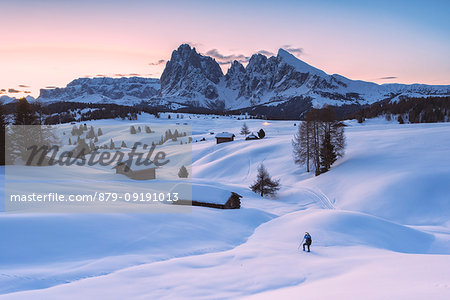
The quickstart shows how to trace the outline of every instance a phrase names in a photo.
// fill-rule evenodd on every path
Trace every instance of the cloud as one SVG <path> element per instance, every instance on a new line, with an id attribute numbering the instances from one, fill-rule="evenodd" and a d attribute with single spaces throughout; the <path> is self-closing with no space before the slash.
<path id="1" fill-rule="evenodd" d="M 131 74 L 129 74 L 125 75 L 130 77 L 131 76 L 141 76 L 141 74 L 135 73 L 129 73 Z"/>
<path id="2" fill-rule="evenodd" d="M 30 91 L 24 91 L 24 93 L 29 94 L 32 92 Z"/>
<path id="3" fill-rule="evenodd" d="M 383 80 L 387 80 L 399 78 L 395 76 L 388 76 L 384 77 L 381 77 L 377 79 Z"/>
<path id="4" fill-rule="evenodd" d="M 8 88 L 8 93 L 20 93 L 20 91 L 15 89 L 10 88 L 9 90 Z"/>
<path id="5" fill-rule="evenodd" d="M 106 75 L 102 74 L 99 74 L 95 75 L 95 77 L 108 77 Z"/>
<path id="6" fill-rule="evenodd" d="M 292 45 L 284 45 L 282 46 L 281 47 L 281 48 L 291 53 L 291 54 L 302 55 L 304 52 L 303 48 L 295 47 L 290 46 Z"/>
<path id="7" fill-rule="evenodd" d="M 54 89 L 58 87 L 54 86 L 47 86 L 44 88 L 49 89 Z"/>
<path id="8" fill-rule="evenodd" d="M 6 89 L 1 89 L 0 91 L 2 92 L 6 92 Z"/>
<path id="9" fill-rule="evenodd" d="M 27 88 L 31 87 L 30 86 L 21 84 L 22 85 L 18 85 L 18 87 Z"/>
<path id="10" fill-rule="evenodd" d="M 267 50 L 260 50 L 256 53 L 261 54 L 267 56 L 273 56 L 276 54 L 272 52 Z"/>
<path id="11" fill-rule="evenodd" d="M 155 66 L 160 65 L 166 62 L 166 60 L 162 59 L 161 59 L 156 62 L 150 62 L 149 65 L 151 66 Z"/>
<path id="12" fill-rule="evenodd" d="M 212 49 L 208 51 L 204 54 L 210 56 L 216 59 L 216 61 L 220 64 L 227 64 L 231 63 L 235 60 L 241 63 L 248 62 L 249 59 L 250 58 L 242 54 L 237 54 L 225 55 L 221 53 L 216 49 Z"/>

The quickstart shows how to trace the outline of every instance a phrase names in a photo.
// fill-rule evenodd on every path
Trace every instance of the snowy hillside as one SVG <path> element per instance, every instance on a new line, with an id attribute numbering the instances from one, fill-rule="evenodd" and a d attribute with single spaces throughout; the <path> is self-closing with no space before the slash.
<path id="1" fill-rule="evenodd" d="M 399 125 L 379 119 L 366 121 L 363 125 L 350 120 L 346 126 L 347 147 L 345 156 L 337 161 L 330 171 L 317 177 L 294 165 L 291 150 L 291 140 L 298 127 L 290 121 L 245 120 L 251 131 L 265 130 L 266 138 L 248 142 L 238 133 L 244 121 L 231 117 L 184 115 L 183 121 L 192 127 L 192 165 L 194 194 L 214 188 L 236 192 L 243 196 L 240 210 L 221 210 L 194 206 L 191 213 L 167 214 L 20 214 L 0 213 L 0 232 L 4 233 L 0 247 L 0 299 L 98 299 L 99 295 L 105 299 L 218 299 L 242 298 L 257 299 L 294 299 L 302 296 L 311 299 L 326 299 L 330 297 L 353 299 L 448 299 L 450 295 L 448 260 L 450 256 L 450 205 L 448 196 L 450 192 L 450 124 Z M 103 120 L 87 122 L 88 126 L 103 127 L 105 132 L 99 143 L 107 143 L 114 135 L 128 143 L 147 140 L 145 135 L 131 135 L 122 127 L 177 123 L 165 113 L 158 119 L 144 114 L 136 121 Z M 63 175 L 78 182 L 83 190 L 99 190 L 99 185 L 93 179 L 104 178 L 101 188 L 146 189 L 144 185 L 125 179 L 119 182 L 107 181 L 113 177 L 112 169 L 104 167 L 84 168 L 77 174 L 66 168 Z M 282 187 L 275 199 L 262 199 L 247 188 L 256 179 L 257 167 L 263 161 L 272 177 L 281 180 Z M 230 131 L 237 135 L 236 141 L 217 145 L 212 133 Z M 305 231 L 311 232 L 313 240 L 310 254 L 297 249 Z"/>

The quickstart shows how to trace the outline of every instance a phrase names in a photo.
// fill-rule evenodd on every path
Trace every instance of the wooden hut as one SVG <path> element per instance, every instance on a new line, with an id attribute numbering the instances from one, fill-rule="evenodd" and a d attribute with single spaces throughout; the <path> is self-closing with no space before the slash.
<path id="1" fill-rule="evenodd" d="M 252 133 L 246 137 L 245 140 L 258 140 L 259 138 L 256 134 Z"/>
<path id="2" fill-rule="evenodd" d="M 241 200 L 242 196 L 234 192 L 227 190 L 206 185 L 195 184 L 190 187 L 190 185 L 185 185 L 181 190 L 189 191 L 186 193 L 180 192 L 180 200 L 172 202 L 173 204 L 180 205 L 188 205 L 206 207 L 214 208 L 219 209 L 239 209 L 241 206 Z M 180 190 L 179 188 L 175 187 L 174 190 L 179 192 Z"/>
<path id="3" fill-rule="evenodd" d="M 234 141 L 234 139 L 235 135 L 231 133 L 227 132 L 224 132 L 216 134 L 215 139 L 216 137 L 216 143 L 219 144 L 221 143 Z"/>
<path id="4" fill-rule="evenodd" d="M 116 174 L 121 174 L 135 180 L 151 180 L 156 178 L 156 167 L 152 167 L 144 165 L 136 165 L 134 160 L 130 162 L 126 161 L 118 163 L 115 167 L 112 168 L 116 170 Z"/>

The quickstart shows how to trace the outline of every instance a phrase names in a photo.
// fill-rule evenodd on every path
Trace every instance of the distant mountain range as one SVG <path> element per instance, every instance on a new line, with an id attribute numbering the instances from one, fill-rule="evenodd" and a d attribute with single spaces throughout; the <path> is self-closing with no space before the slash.
<path id="1" fill-rule="evenodd" d="M 154 106 L 161 106 L 170 108 L 195 107 L 222 111 L 227 110 L 248 110 L 255 109 L 288 110 L 310 106 L 319 107 L 326 105 L 340 106 L 347 105 L 364 105 L 387 99 L 394 100 L 402 96 L 415 97 L 438 96 L 450 96 L 450 85 L 398 84 L 378 84 L 370 82 L 352 80 L 337 74 L 330 75 L 300 60 L 283 49 L 279 49 L 277 56 L 267 57 L 261 54 L 254 54 L 245 67 L 235 60 L 224 75 L 218 63 L 211 57 L 202 55 L 185 43 L 173 52 L 162 74 L 160 79 L 134 77 L 114 78 L 82 78 L 74 80 L 64 88 L 41 89 L 39 99 L 43 102 L 54 102 L 63 101 L 97 103 L 115 103 L 123 105 L 132 105 L 144 102 Z"/>

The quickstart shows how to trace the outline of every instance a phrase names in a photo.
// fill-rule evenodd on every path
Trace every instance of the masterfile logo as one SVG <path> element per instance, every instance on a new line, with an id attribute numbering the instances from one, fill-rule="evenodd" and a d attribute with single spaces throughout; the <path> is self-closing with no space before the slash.
<path id="1" fill-rule="evenodd" d="M 12 125 L 8 127 L 6 136 L 5 209 L 9 212 L 125 212 L 187 211 L 186 207 L 171 205 L 180 199 L 190 200 L 191 156 L 192 131 L 190 126 L 177 124 L 166 124 L 136 123 L 117 125 L 97 126 L 82 124 L 44 125 Z M 184 182 L 182 192 L 179 187 L 179 182 Z"/>

